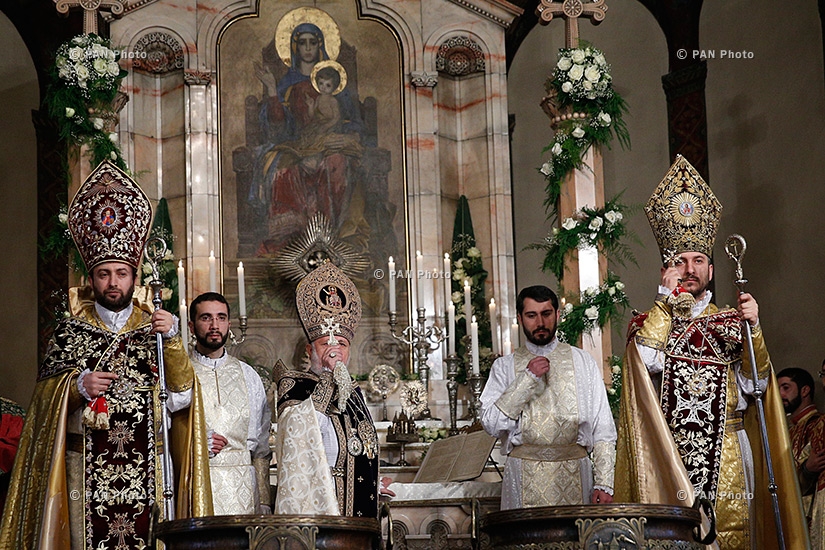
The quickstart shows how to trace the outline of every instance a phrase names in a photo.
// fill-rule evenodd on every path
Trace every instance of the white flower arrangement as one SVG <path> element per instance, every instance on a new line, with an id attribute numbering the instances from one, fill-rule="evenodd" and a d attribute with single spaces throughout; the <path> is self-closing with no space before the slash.
<path id="1" fill-rule="evenodd" d="M 119 53 L 110 47 L 109 41 L 94 34 L 87 34 L 77 36 L 61 46 L 57 52 L 55 62 L 59 77 L 66 85 L 75 86 L 83 90 L 116 91 L 120 78 L 121 69 L 118 63 Z"/>
<path id="2" fill-rule="evenodd" d="M 611 86 L 612 78 L 604 56 L 599 50 L 589 47 L 584 48 L 564 49 L 559 51 L 559 59 L 554 70 L 554 78 L 560 80 L 562 91 L 568 94 L 575 100 L 590 100 L 610 97 L 613 93 Z"/>
<path id="3" fill-rule="evenodd" d="M 591 333 L 594 329 L 603 327 L 611 317 L 617 314 L 619 308 L 626 308 L 629 300 L 624 292 L 625 285 L 613 274 L 609 273 L 607 279 L 602 285 L 588 288 L 580 293 L 578 304 L 566 303 L 562 310 L 558 331 L 561 339 L 566 342 L 576 343 L 581 335 Z"/>

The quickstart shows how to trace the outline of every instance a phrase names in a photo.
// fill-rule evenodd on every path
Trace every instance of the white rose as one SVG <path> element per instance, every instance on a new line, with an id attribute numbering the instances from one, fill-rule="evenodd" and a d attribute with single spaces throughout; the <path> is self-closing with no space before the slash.
<path id="1" fill-rule="evenodd" d="M 60 213 L 58 216 L 59 223 L 63 225 L 66 225 L 68 220 L 68 215 L 65 213 Z"/>
<path id="2" fill-rule="evenodd" d="M 584 129 L 580 127 L 576 127 L 571 133 L 571 135 L 575 138 L 579 139 L 583 137 L 584 137 L 585 133 Z"/>
<path id="3" fill-rule="evenodd" d="M 607 389 L 607 393 L 610 395 L 614 395 L 616 394 L 616 390 L 612 387 Z"/>
<path id="4" fill-rule="evenodd" d="M 562 71 L 566 71 L 569 70 L 572 65 L 571 59 L 565 56 L 560 59 L 559 60 L 557 64 L 557 68 Z"/>
<path id="5" fill-rule="evenodd" d="M 91 48 L 92 56 L 97 59 L 105 59 L 107 56 L 107 48 L 98 43 L 94 43 Z"/>
<path id="6" fill-rule="evenodd" d="M 65 111 L 65 115 L 67 118 L 71 118 L 75 115 L 75 111 L 74 109 L 70 107 L 66 107 Z"/>
<path id="7" fill-rule="evenodd" d="M 104 122 L 103 119 L 99 118 L 92 118 L 91 121 L 95 129 L 100 130 L 102 130 L 104 126 Z"/>
<path id="8" fill-rule="evenodd" d="M 569 93 L 571 92 L 573 88 L 573 84 L 569 81 L 565 81 L 561 86 L 561 90 L 565 93 Z"/>
<path id="9" fill-rule="evenodd" d="M 585 296 L 590 297 L 594 296 L 598 292 L 598 288 L 596 287 L 588 287 L 584 292 Z"/>
<path id="10" fill-rule="evenodd" d="M 613 224 L 622 219 L 622 213 L 612 210 L 605 213 L 605 218 L 609 224 Z"/>
<path id="11" fill-rule="evenodd" d="M 540 171 L 543 175 L 547 176 L 551 175 L 553 171 L 552 166 L 552 165 L 549 161 L 542 164 Z"/>
<path id="12" fill-rule="evenodd" d="M 574 307 L 572 303 L 568 303 L 564 305 L 564 310 L 565 314 L 568 314 L 572 312 L 574 308 Z"/>
<path id="13" fill-rule="evenodd" d="M 599 316 L 599 311 L 597 307 L 596 306 L 592 306 L 590 307 L 589 307 L 585 310 L 584 315 L 587 319 L 593 320 L 597 320 Z"/>
<path id="14" fill-rule="evenodd" d="M 77 83 L 78 87 L 79 87 L 82 89 L 86 89 L 87 87 L 87 83 L 85 79 L 79 79 Z"/>
<path id="15" fill-rule="evenodd" d="M 95 70 L 98 74 L 103 75 L 107 74 L 108 70 L 108 62 L 103 58 L 98 57 L 94 59 L 93 66 Z"/>
<path id="16" fill-rule="evenodd" d="M 603 66 L 606 64 L 606 60 L 603 54 L 599 53 L 594 56 L 594 60 L 599 66 Z"/>
<path id="17" fill-rule="evenodd" d="M 571 52 L 571 59 L 575 64 L 580 64 L 584 62 L 586 56 L 584 51 L 580 49 L 576 49 Z"/>
<path id="18" fill-rule="evenodd" d="M 59 78 L 63 80 L 67 80 L 71 77 L 72 73 L 70 67 L 65 66 L 59 69 L 58 74 Z"/>
<path id="19" fill-rule="evenodd" d="M 613 374 L 617 374 L 617 375 L 621 373 L 621 367 L 618 365 L 614 365 L 611 367 L 611 371 Z"/>
<path id="20" fill-rule="evenodd" d="M 604 221 L 601 217 L 597 216 L 591 220 L 588 226 L 589 229 L 593 231 L 598 231 L 602 226 Z"/>
<path id="21" fill-rule="evenodd" d="M 69 49 L 68 55 L 70 60 L 74 62 L 77 62 L 84 58 L 84 50 L 79 47 L 74 47 Z"/>
<path id="22" fill-rule="evenodd" d="M 609 126 L 612 120 L 611 116 L 608 114 L 604 112 L 600 112 L 597 118 L 599 123 L 604 126 Z"/>
<path id="23" fill-rule="evenodd" d="M 622 282 L 621 281 L 617 281 L 615 284 L 615 288 L 620 291 L 621 291 L 625 288 L 625 284 Z"/>
<path id="24" fill-rule="evenodd" d="M 79 80 L 84 80 L 84 81 L 88 79 L 90 75 L 88 68 L 82 64 L 78 63 L 74 65 L 74 70 Z"/>
<path id="25" fill-rule="evenodd" d="M 468 249 L 466 254 L 468 258 L 474 258 L 481 257 L 481 252 L 479 251 L 481 250 L 476 247 L 472 247 Z"/>
<path id="26" fill-rule="evenodd" d="M 591 82 L 597 82 L 600 78 L 601 72 L 598 67 L 594 65 L 589 65 L 584 73 L 586 79 Z"/>
<path id="27" fill-rule="evenodd" d="M 453 277 L 454 279 L 462 282 L 465 277 L 466 279 L 466 275 L 464 270 L 460 268 L 453 270 Z"/>
<path id="28" fill-rule="evenodd" d="M 458 291 L 451 293 L 451 300 L 454 304 L 458 304 L 462 302 L 463 297 L 463 293 L 459 291 Z"/>
<path id="29" fill-rule="evenodd" d="M 117 143 L 119 138 L 118 134 L 113 132 L 114 133 L 110 133 L 108 137 L 113 143 Z"/>
<path id="30" fill-rule="evenodd" d="M 616 292 L 616 291 L 615 287 L 609 287 L 607 290 L 608 295 L 610 296 L 614 296 Z"/>
<path id="31" fill-rule="evenodd" d="M 571 217 L 567 217 L 562 224 L 562 227 L 567 230 L 571 230 L 575 228 L 577 226 L 577 222 Z"/>
<path id="32" fill-rule="evenodd" d="M 568 73 L 569 80 L 577 81 L 581 79 L 584 73 L 583 66 L 577 64 L 572 66 Z"/>
<path id="33" fill-rule="evenodd" d="M 147 262 L 146 262 L 142 264 L 142 270 L 144 274 L 152 274 L 153 270 L 152 271 L 152 266 Z"/>
<path id="34" fill-rule="evenodd" d="M 112 161 L 116 161 L 117 159 L 117 154 L 115 151 L 111 151 L 109 155 Z"/>
<path id="35" fill-rule="evenodd" d="M 593 89 L 593 83 L 587 80 L 584 80 L 582 84 L 584 89 L 589 91 Z"/>
<path id="36" fill-rule="evenodd" d="M 556 156 L 560 155 L 562 152 L 562 147 L 560 143 L 556 142 L 553 146 L 551 150 L 551 153 Z"/>
<path id="37" fill-rule="evenodd" d="M 112 76 L 118 76 L 120 72 L 120 68 L 117 62 L 113 61 L 109 61 L 107 64 L 107 72 Z"/>
<path id="38" fill-rule="evenodd" d="M 63 68 L 67 66 L 68 62 L 67 58 L 64 56 L 58 56 L 56 59 L 56 66 L 59 68 Z"/>

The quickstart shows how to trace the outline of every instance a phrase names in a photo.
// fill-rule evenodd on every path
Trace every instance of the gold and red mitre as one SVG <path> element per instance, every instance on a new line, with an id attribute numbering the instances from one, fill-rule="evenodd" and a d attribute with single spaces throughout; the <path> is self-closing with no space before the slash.
<path id="1" fill-rule="evenodd" d="M 663 258 L 683 252 L 701 252 L 711 258 L 721 216 L 722 206 L 710 188 L 693 166 L 682 155 L 677 155 L 676 159 L 663 179 L 656 188 L 645 206 L 645 211 Z"/>
<path id="2" fill-rule="evenodd" d="M 325 335 L 333 339 L 336 334 L 344 337 L 352 343 L 362 312 L 360 296 L 353 282 L 336 266 L 331 261 L 327 261 L 306 275 L 298 284 L 296 290 L 296 302 L 299 316 L 309 341 L 311 342 Z"/>
<path id="3" fill-rule="evenodd" d="M 68 209 L 68 227 L 89 273 L 96 265 L 111 261 L 123 262 L 137 269 L 140 264 L 145 244 L 148 238 L 152 216 L 151 203 L 143 191 L 128 175 L 111 162 L 105 160 L 91 173 L 81 186 Z"/>

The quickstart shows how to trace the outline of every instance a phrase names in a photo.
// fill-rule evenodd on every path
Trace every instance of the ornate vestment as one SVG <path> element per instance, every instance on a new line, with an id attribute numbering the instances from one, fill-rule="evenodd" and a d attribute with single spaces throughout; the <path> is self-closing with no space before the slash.
<path id="1" fill-rule="evenodd" d="M 804 464 L 812 451 L 821 452 L 825 449 L 825 416 L 820 415 L 815 406 L 811 405 L 804 410 L 790 417 L 790 431 L 793 453 L 803 494 L 803 503 L 810 529 L 811 547 L 815 550 L 825 550 L 825 472 L 813 477 L 805 471 Z"/>
<path id="2" fill-rule="evenodd" d="M 593 487 L 612 492 L 616 434 L 600 372 L 594 360 L 584 351 L 555 341 L 551 345 L 540 347 L 530 344 L 495 362 L 482 395 L 482 422 L 487 432 L 503 440 L 502 449 L 507 455 L 502 492 L 502 509 L 524 507 L 589 504 Z M 536 355 L 545 355 L 550 362 L 550 370 L 541 380 L 537 379 L 527 371 L 527 364 Z"/>
<path id="3" fill-rule="evenodd" d="M 297 514 L 327 514 L 376 518 L 378 513 L 378 440 L 374 425 L 361 391 L 357 386 L 351 392 L 344 411 L 339 410 L 337 404 L 338 389 L 328 370 L 319 377 L 311 372 L 290 371 L 278 376 L 278 432 L 276 446 L 278 466 L 278 486 L 274 513 Z M 329 418 L 333 427 L 338 450 L 334 466 L 330 467 L 324 452 L 324 444 L 315 411 Z"/>
<path id="4" fill-rule="evenodd" d="M 148 289 L 135 289 L 135 307 L 124 328 L 118 334 L 108 330 L 97 315 L 92 301 L 72 295 L 73 317 L 61 321 L 55 331 L 40 372 L 20 444 L 0 537 L 0 549 L 71 548 L 71 540 L 84 539 L 83 548 L 137 549 L 149 543 L 149 525 L 156 502 L 163 518 L 160 426 L 162 410 L 158 396 L 156 342 L 149 323 L 151 307 Z M 210 515 L 212 511 L 200 391 L 179 338 L 166 340 L 164 347 L 167 386 L 174 392 L 193 388 L 193 407 L 172 418 L 171 444 L 177 477 L 176 505 L 178 517 Z M 77 375 L 85 369 L 117 373 L 118 377 L 105 394 L 109 412 L 109 429 L 93 429 L 79 423 L 79 409 L 84 402 L 77 388 Z"/>
<path id="5" fill-rule="evenodd" d="M 748 354 L 744 348 L 741 321 L 735 310 L 719 310 L 711 303 L 701 314 L 691 319 L 672 318 L 669 306 L 658 300 L 653 309 L 632 321 L 624 364 L 616 475 L 616 502 L 636 502 L 690 506 L 696 494 L 704 496 L 715 504 L 719 547 L 724 549 L 773 548 L 777 545 L 760 438 L 754 407 L 747 407 L 747 394 L 753 390 Z M 769 358 L 760 330 L 755 330 L 753 336 L 758 378 L 768 385 L 763 398 L 775 477 L 778 488 L 787 548 L 805 548 L 807 544 L 796 475 L 793 467 L 784 416 Z M 657 395 L 640 352 L 642 346 L 664 353 L 661 390 Z"/>
<path id="6" fill-rule="evenodd" d="M 227 445 L 209 460 L 211 483 L 215 515 L 259 514 L 259 504 L 269 505 L 269 463 L 271 455 L 268 442 L 271 415 L 262 382 L 252 367 L 227 354 L 217 360 L 211 360 L 193 353 L 192 364 L 201 384 L 206 423 L 209 429 L 225 437 L 228 441 Z M 203 362 L 215 363 L 214 367 Z"/>

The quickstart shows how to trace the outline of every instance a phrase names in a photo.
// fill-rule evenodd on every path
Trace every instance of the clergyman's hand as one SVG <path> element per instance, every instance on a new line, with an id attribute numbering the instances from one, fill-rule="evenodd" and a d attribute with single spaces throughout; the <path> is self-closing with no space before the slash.
<path id="1" fill-rule="evenodd" d="M 172 313 L 162 309 L 158 309 L 153 312 L 151 320 L 152 326 L 152 333 L 154 334 L 158 333 L 165 334 L 172 330 L 174 319 Z"/>
<path id="2" fill-rule="evenodd" d="M 809 472 L 814 473 L 819 473 L 825 470 L 825 451 L 815 452 L 812 450 L 808 458 L 804 464 L 805 469 Z"/>
<path id="3" fill-rule="evenodd" d="M 747 293 L 743 293 L 738 295 L 738 310 L 741 318 L 748 321 L 751 326 L 756 326 L 758 323 L 758 304 L 751 294 Z"/>
<path id="4" fill-rule="evenodd" d="M 213 433 L 212 440 L 212 446 L 211 450 L 214 455 L 216 455 L 228 444 L 228 440 L 223 436 L 217 433 Z"/>
<path id="5" fill-rule="evenodd" d="M 594 489 L 591 498 L 591 504 L 608 504 L 613 502 L 613 497 L 605 491 L 598 489 Z"/>
<path id="6" fill-rule="evenodd" d="M 538 378 L 540 378 L 549 371 L 549 360 L 545 357 L 541 356 L 537 356 L 530 360 L 526 368 L 534 375 Z"/>
<path id="7" fill-rule="evenodd" d="M 87 394 L 93 399 L 98 397 L 106 391 L 113 381 L 119 377 L 114 372 L 102 372 L 92 371 L 85 375 L 82 381 L 82 384 Z"/>

